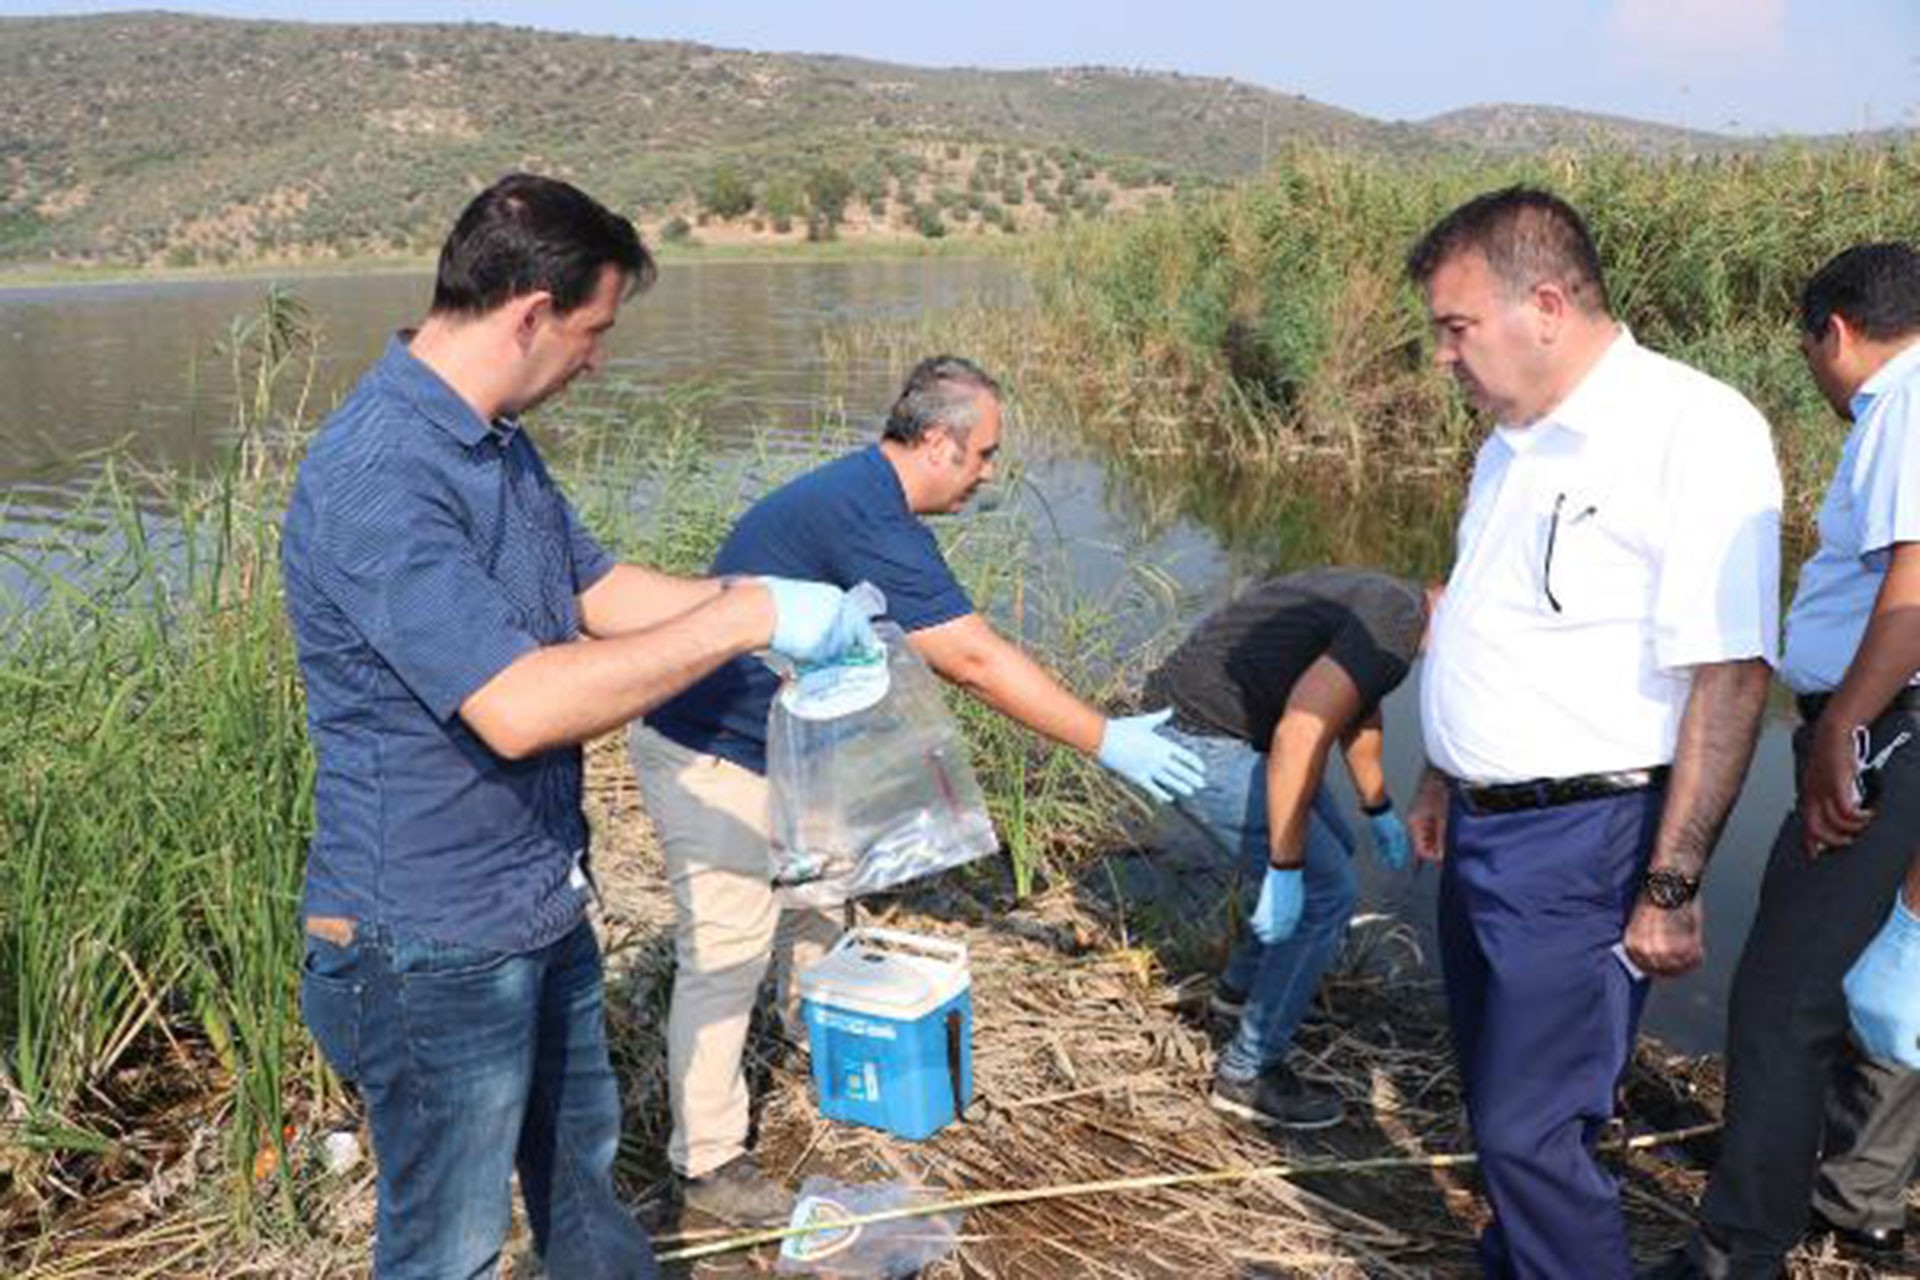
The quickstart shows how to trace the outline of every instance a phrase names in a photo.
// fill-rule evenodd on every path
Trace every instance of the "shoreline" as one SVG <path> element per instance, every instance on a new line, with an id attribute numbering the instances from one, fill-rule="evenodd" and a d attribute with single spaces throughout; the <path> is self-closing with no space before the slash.
<path id="1" fill-rule="evenodd" d="M 217 266 L 172 267 L 119 264 L 79 265 L 39 264 L 0 267 L 0 293 L 74 287 L 146 285 L 432 273 L 436 260 L 431 254 L 406 256 L 315 260 L 263 260 Z M 856 238 L 820 242 L 782 241 L 693 244 L 649 242 L 647 246 L 664 267 L 709 263 L 830 262 L 933 258 L 993 258 L 1018 256 L 1025 243 L 1022 237 L 965 235 L 931 240 Z"/>

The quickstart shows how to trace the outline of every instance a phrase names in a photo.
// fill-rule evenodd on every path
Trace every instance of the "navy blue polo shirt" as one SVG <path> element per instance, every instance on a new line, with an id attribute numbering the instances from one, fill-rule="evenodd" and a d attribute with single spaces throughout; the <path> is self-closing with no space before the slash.
<path id="1" fill-rule="evenodd" d="M 397 339 L 317 434 L 302 465 L 282 531 L 286 599 L 307 693 L 309 726 L 317 758 L 315 831 L 307 863 L 304 915 L 347 917 L 441 940 L 516 952 L 534 950 L 566 934 L 583 916 L 588 890 L 574 866 L 585 857 L 587 831 L 581 807 L 582 757 L 578 748 L 556 749 L 519 762 L 499 758 L 458 716 L 460 705 L 519 656 L 580 635 L 576 597 L 612 568 L 612 559 L 583 529 L 527 437 L 511 419 L 488 423 Z"/>
<path id="2" fill-rule="evenodd" d="M 951 571 L 931 530 L 911 511 L 897 473 L 877 444 L 837 459 L 768 494 L 740 519 L 714 558 L 714 574 L 760 574 L 822 581 L 848 588 L 869 580 L 886 594 L 889 618 L 907 632 L 929 628 L 974 612 L 972 602 Z M 730 662 L 645 717 L 649 726 L 681 745 L 765 774 L 768 713 L 779 681 L 759 659 L 745 658 Z"/>

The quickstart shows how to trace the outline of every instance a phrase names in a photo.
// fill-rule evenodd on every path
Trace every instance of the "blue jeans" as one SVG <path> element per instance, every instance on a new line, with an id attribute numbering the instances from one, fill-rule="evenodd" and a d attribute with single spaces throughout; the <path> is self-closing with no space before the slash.
<path id="1" fill-rule="evenodd" d="M 614 1193 L 611 1174 L 622 1116 L 605 1033 L 600 953 L 590 927 L 583 922 L 563 939 L 531 953 L 513 954 L 433 941 L 363 925 L 347 947 L 308 935 L 301 994 L 302 1017 L 331 1065 L 365 1098 L 378 1168 L 374 1274 L 383 1280 L 493 1276 L 511 1222 L 510 1177 L 516 1166 L 535 1243 L 551 1275 L 599 1280 L 651 1280 L 658 1275 L 649 1239 Z"/>
<path id="2" fill-rule="evenodd" d="M 1219 1060 L 1219 1074 L 1234 1079 L 1247 1079 L 1286 1059 L 1308 1004 L 1339 949 L 1355 906 L 1358 885 L 1352 864 L 1353 838 L 1324 786 L 1317 792 L 1308 822 L 1304 874 L 1304 910 L 1294 935 L 1269 947 L 1248 932 L 1226 966 L 1221 982 L 1248 995 L 1238 1030 Z M 1256 893 L 1270 861 L 1266 774 L 1268 755 L 1235 738 L 1188 733 L 1168 726 L 1159 731 L 1199 754 L 1206 767 L 1208 785 L 1175 805 L 1204 832 L 1237 863 L 1242 890 Z"/>

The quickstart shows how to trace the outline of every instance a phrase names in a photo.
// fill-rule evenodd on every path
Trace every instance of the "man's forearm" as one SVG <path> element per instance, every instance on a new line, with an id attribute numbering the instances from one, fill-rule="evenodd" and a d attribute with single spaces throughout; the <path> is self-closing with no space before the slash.
<path id="1" fill-rule="evenodd" d="M 716 599 L 722 588 L 718 579 L 681 577 L 636 565 L 623 563 L 617 565 L 579 597 L 583 630 L 599 639 L 643 631 L 669 621 Z"/>
<path id="2" fill-rule="evenodd" d="M 490 748 L 511 760 L 593 738 L 646 713 L 721 665 L 766 643 L 773 627 L 773 605 L 765 589 L 755 586 L 731 590 L 659 627 L 610 638 L 555 645 L 526 654 L 498 674 L 464 703 L 459 713 Z"/>
<path id="3" fill-rule="evenodd" d="M 1324 774 L 1326 758 L 1335 738 L 1331 725 L 1317 716 L 1291 709 L 1280 721 L 1271 741 L 1266 765 L 1270 864 L 1277 866 L 1300 866 L 1304 863 L 1306 836 L 1312 802 Z"/>
<path id="4" fill-rule="evenodd" d="M 1915 855 L 1910 865 L 1904 886 L 1904 897 L 1908 909 L 1916 913 L 1920 913 L 1920 850 L 1916 850 Z"/>
<path id="5" fill-rule="evenodd" d="M 1765 661 L 1753 659 L 1703 665 L 1695 669 L 1682 723 L 1651 866 L 1697 877 L 1704 870 L 1746 775 L 1757 740 L 1771 673 Z"/>
<path id="6" fill-rule="evenodd" d="M 1363 806 L 1375 807 L 1388 799 L 1384 766 L 1384 739 L 1382 718 L 1376 706 L 1374 712 L 1354 726 L 1344 737 L 1344 755 L 1355 790 Z"/>
<path id="7" fill-rule="evenodd" d="M 1100 750 L 1107 717 L 1072 693 L 1054 675 L 975 614 L 963 619 L 908 636 L 910 641 L 935 670 L 997 712 L 1054 741 L 1091 755 Z"/>

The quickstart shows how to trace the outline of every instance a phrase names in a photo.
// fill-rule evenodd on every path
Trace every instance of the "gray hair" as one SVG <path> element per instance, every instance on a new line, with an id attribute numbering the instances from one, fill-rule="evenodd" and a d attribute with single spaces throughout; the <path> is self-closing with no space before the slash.
<path id="1" fill-rule="evenodd" d="M 881 438 L 909 445 L 918 444 L 933 427 L 943 427 L 956 442 L 963 445 L 981 416 L 981 395 L 1001 397 L 1001 385 L 975 363 L 962 357 L 944 355 L 925 358 L 914 367 L 887 417 Z"/>

